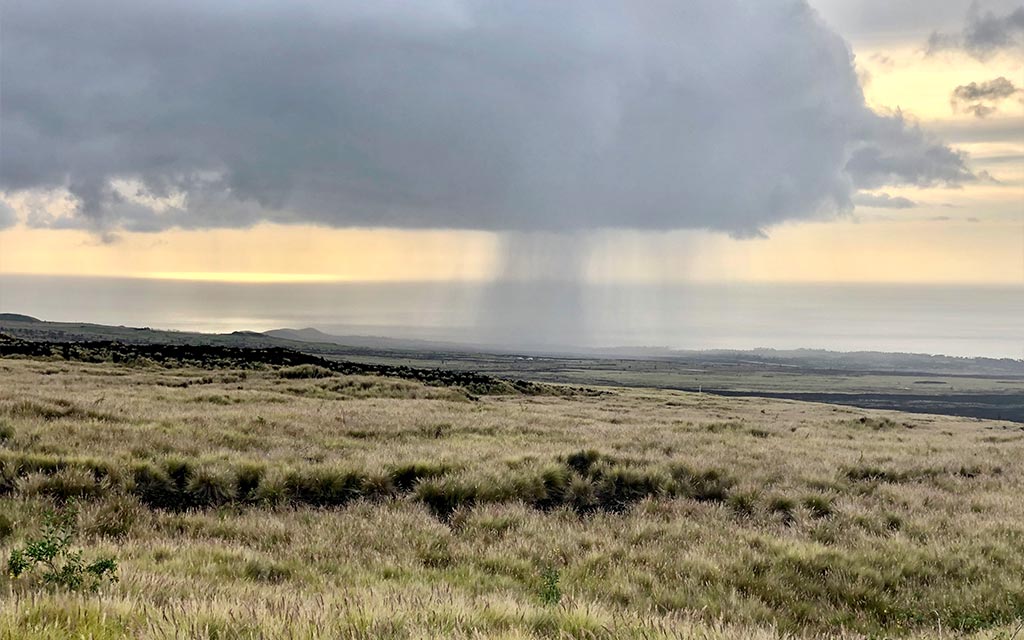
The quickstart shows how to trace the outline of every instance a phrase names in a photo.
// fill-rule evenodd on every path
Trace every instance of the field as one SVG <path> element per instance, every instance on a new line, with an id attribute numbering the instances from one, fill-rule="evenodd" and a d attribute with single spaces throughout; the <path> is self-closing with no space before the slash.
<path id="1" fill-rule="evenodd" d="M 312 365 L 205 368 L 10 358 L 0 360 L 0 559 L 39 534 L 46 510 L 78 505 L 78 539 L 86 557 L 116 556 L 120 580 L 89 594 L 55 589 L 32 577 L 0 577 L 0 637 L 6 638 L 791 638 L 796 637 L 1021 638 L 1024 624 L 1024 426 L 1008 422 L 889 412 L 808 403 L 622 387 L 485 393 L 391 377 L 347 375 Z"/>
<path id="2" fill-rule="evenodd" d="M 441 369 L 452 374 L 490 375 L 542 383 L 618 386 L 694 391 L 732 396 L 766 396 L 871 408 L 1024 422 L 1024 361 L 1018 360 L 869 352 L 845 353 L 813 350 L 677 351 L 662 349 L 605 349 L 582 353 L 510 352 L 469 345 L 355 336 L 335 337 L 311 329 L 209 334 L 77 323 L 48 322 L 14 314 L 0 313 L 0 334 L 35 342 L 62 342 L 115 341 L 120 344 L 157 346 L 229 348 L 281 348 L 335 361 L 378 367 L 409 367 L 419 369 Z"/>

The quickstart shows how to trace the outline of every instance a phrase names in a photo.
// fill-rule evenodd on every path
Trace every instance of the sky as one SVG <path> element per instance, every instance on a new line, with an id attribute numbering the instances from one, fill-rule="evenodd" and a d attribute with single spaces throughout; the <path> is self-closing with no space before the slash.
<path id="1" fill-rule="evenodd" d="M 0 31 L 0 274 L 59 274 L 256 282 L 576 279 L 591 282 L 734 281 L 771 282 L 896 282 L 1024 284 L 1024 3 L 1003 1 L 865 0 L 582 1 L 307 2 L 211 0 L 181 2 L 2 0 Z"/>

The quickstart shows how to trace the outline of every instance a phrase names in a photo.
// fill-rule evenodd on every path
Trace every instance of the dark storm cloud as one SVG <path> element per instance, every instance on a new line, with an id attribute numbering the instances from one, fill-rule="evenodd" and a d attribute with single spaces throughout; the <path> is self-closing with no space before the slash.
<path id="1" fill-rule="evenodd" d="M 976 117 L 983 118 L 998 110 L 997 104 L 1003 100 L 1017 93 L 1019 89 L 1005 77 L 999 77 L 995 79 L 982 83 L 972 82 L 966 85 L 960 85 L 952 92 L 951 101 L 953 109 L 973 113 Z"/>
<path id="2" fill-rule="evenodd" d="M 967 22 L 960 33 L 932 32 L 928 42 L 928 52 L 932 53 L 947 49 L 961 48 L 976 58 L 985 59 L 1001 50 L 1018 49 L 1024 45 L 1024 6 L 1019 6 L 1005 13 L 997 13 L 990 10 L 982 10 L 978 3 L 972 3 L 967 18 Z"/>
<path id="3" fill-rule="evenodd" d="M 894 196 L 884 193 L 875 194 L 865 193 L 859 193 L 854 196 L 853 202 L 858 206 L 877 208 L 898 209 L 905 209 L 917 207 L 917 203 L 907 198 L 899 196 Z"/>
<path id="4" fill-rule="evenodd" d="M 893 184 L 950 185 L 973 179 L 964 157 L 895 114 L 877 114 L 866 107 L 847 44 L 798 0 L 632 1 L 453 0 L 433 3 L 378 2 L 188 1 L 169 3 L 117 0 L 65 2 L 6 0 L 3 5 L 3 145 L 0 151 L 0 186 L 9 191 L 67 188 L 79 202 L 77 215 L 45 224 L 71 224 L 95 230 L 246 226 L 263 220 L 349 226 L 437 227 L 532 231 L 612 227 L 717 229 L 748 237 L 781 220 L 824 216 L 851 209 L 855 191 Z"/>

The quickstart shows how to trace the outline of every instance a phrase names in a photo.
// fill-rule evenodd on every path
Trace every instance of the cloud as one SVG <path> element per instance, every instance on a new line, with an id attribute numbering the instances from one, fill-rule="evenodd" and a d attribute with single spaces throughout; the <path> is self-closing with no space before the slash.
<path id="1" fill-rule="evenodd" d="M 998 110 L 997 104 L 1021 90 L 1014 86 L 1012 82 L 1003 76 L 981 83 L 974 82 L 956 87 L 952 93 L 951 102 L 954 111 L 959 110 L 972 113 L 979 118 L 983 118 Z"/>
<path id="2" fill-rule="evenodd" d="M 853 198 L 854 205 L 875 208 L 900 209 L 915 208 L 917 203 L 907 198 L 899 196 L 891 196 L 886 193 L 870 194 L 872 193 L 858 193 Z"/>
<path id="3" fill-rule="evenodd" d="M 880 67 L 887 69 L 891 69 L 897 65 L 891 56 L 875 52 L 868 58 Z"/>
<path id="4" fill-rule="evenodd" d="M 4 202 L 0 200 L 0 230 L 12 227 L 19 221 L 14 209 Z"/>
<path id="5" fill-rule="evenodd" d="M 783 220 L 830 216 L 851 210 L 856 191 L 894 185 L 954 185 L 974 179 L 963 156 L 896 114 L 879 114 L 866 107 L 848 45 L 802 0 L 732 0 L 682 4 L 667 0 L 521 1 L 449 0 L 419 4 L 395 0 L 322 2 L 187 0 L 170 4 L 121 0 L 7 2 L 4 8 L 1 189 L 68 195 L 77 205 L 71 216 L 32 218 L 39 225 L 75 225 L 97 231 L 248 226 L 263 221 L 350 226 L 560 231 L 614 227 L 650 229 L 705 228 L 750 237 Z"/>
<path id="6" fill-rule="evenodd" d="M 1024 6 L 1017 7 L 1004 15 L 998 15 L 991 11 L 982 12 L 978 4 L 974 1 L 969 8 L 966 24 L 959 34 L 932 32 L 927 45 L 928 54 L 949 49 L 962 49 L 971 55 L 982 60 L 987 59 L 999 51 L 1017 49 L 1024 46 Z"/>

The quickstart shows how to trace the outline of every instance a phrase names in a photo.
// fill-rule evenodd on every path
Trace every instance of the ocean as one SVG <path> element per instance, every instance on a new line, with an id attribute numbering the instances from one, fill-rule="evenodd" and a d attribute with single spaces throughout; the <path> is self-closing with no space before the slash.
<path id="1" fill-rule="evenodd" d="M 525 347 L 586 347 L 643 346 L 685 349 L 818 348 L 845 351 L 871 350 L 968 356 L 1024 358 L 1024 286 L 845 284 L 578 284 L 561 282 L 291 283 L 236 283 L 57 276 L 0 275 L 0 312 L 24 313 L 41 319 L 210 332 L 313 327 L 333 334 L 399 337 Z"/>

